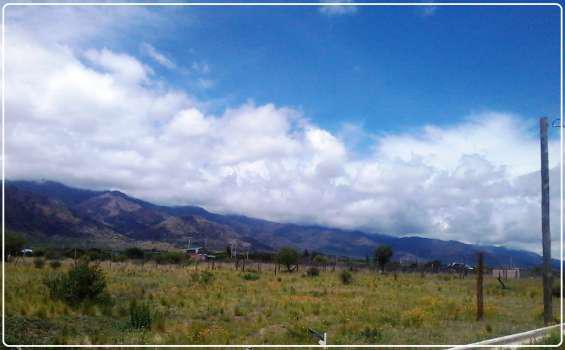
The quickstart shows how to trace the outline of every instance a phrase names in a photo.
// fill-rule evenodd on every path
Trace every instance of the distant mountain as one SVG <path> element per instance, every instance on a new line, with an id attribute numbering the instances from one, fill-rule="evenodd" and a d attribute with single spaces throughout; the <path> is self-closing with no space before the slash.
<path id="1" fill-rule="evenodd" d="M 445 263 L 456 262 L 474 263 L 477 251 L 485 252 L 487 264 L 492 266 L 512 264 L 523 267 L 529 267 L 541 264 L 541 257 L 535 253 L 492 246 L 477 246 L 454 241 L 445 241 L 420 237 L 396 237 L 380 234 L 370 234 L 355 230 L 344 230 L 332 228 L 279 223 L 236 215 L 222 215 L 209 212 L 202 208 L 191 206 L 160 206 L 137 199 L 117 191 L 96 191 L 72 188 L 52 181 L 8 181 L 6 185 L 6 229 L 21 232 L 32 241 L 44 244 L 93 246 L 121 248 L 134 245 L 149 247 L 176 248 L 185 247 L 189 239 L 199 244 L 205 244 L 212 249 L 225 249 L 228 244 L 237 244 L 243 249 L 262 251 L 274 251 L 284 246 L 292 246 L 302 250 L 316 251 L 328 254 L 361 258 L 372 254 L 375 247 L 385 244 L 392 246 L 396 259 L 425 261 L 439 260 Z"/>

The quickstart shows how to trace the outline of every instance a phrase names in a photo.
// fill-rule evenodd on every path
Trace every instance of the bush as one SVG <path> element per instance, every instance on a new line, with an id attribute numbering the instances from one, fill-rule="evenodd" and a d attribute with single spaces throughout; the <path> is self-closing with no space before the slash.
<path id="1" fill-rule="evenodd" d="M 553 285 L 552 289 L 552 293 L 553 297 L 560 298 L 561 296 L 561 291 L 560 284 L 555 284 L 557 285 Z"/>
<path id="2" fill-rule="evenodd" d="M 159 264 L 179 264 L 188 262 L 190 258 L 184 254 L 179 252 L 163 252 L 165 253 L 160 253 L 156 254 L 153 258 L 156 263 Z"/>
<path id="3" fill-rule="evenodd" d="M 242 276 L 242 278 L 245 280 L 254 281 L 259 279 L 261 277 L 257 274 L 253 273 L 247 273 Z"/>
<path id="4" fill-rule="evenodd" d="M 16 256 L 21 255 L 21 250 L 25 248 L 26 240 L 20 235 L 13 233 L 9 232 L 5 232 L 4 238 L 4 242 L 6 255 Z"/>
<path id="5" fill-rule="evenodd" d="M 348 270 L 343 270 L 340 274 L 340 278 L 343 284 L 350 284 L 352 281 L 352 276 L 351 272 L 347 271 Z"/>
<path id="6" fill-rule="evenodd" d="M 147 303 L 138 304 L 134 299 L 130 304 L 129 310 L 130 326 L 135 329 L 145 329 L 147 330 L 151 328 L 152 319 L 150 309 Z"/>
<path id="7" fill-rule="evenodd" d="M 133 247 L 125 250 L 124 253 L 125 256 L 130 259 L 143 259 L 145 255 L 144 251 L 139 248 L 135 247 Z"/>
<path id="8" fill-rule="evenodd" d="M 212 283 L 214 279 L 214 274 L 208 271 L 203 271 L 201 272 L 196 272 L 191 275 L 192 281 L 194 283 L 206 284 L 207 285 Z"/>
<path id="9" fill-rule="evenodd" d="M 51 268 L 55 269 L 59 269 L 57 268 L 61 267 L 61 262 L 58 260 L 51 260 L 49 264 Z"/>
<path id="10" fill-rule="evenodd" d="M 307 275 L 311 277 L 319 276 L 320 272 L 320 270 L 316 267 L 309 267 L 307 270 Z"/>
<path id="11" fill-rule="evenodd" d="M 41 258 L 35 258 L 33 262 L 34 266 L 39 269 L 43 268 L 45 264 L 45 261 Z"/>
<path id="12" fill-rule="evenodd" d="M 76 305 L 86 300 L 91 300 L 93 301 L 100 300 L 106 287 L 106 283 L 104 275 L 101 269 L 96 265 L 91 266 L 87 261 L 83 260 L 76 264 L 72 269 L 65 273 L 61 273 L 44 281 L 50 292 L 52 298 L 61 300 L 71 305 Z"/>

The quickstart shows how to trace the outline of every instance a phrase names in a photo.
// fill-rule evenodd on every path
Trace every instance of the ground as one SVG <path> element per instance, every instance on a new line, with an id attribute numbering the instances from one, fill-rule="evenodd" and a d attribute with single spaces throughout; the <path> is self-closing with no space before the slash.
<path id="1" fill-rule="evenodd" d="M 485 278 L 485 316 L 483 321 L 475 321 L 476 300 L 474 275 L 463 279 L 447 274 L 415 274 L 381 275 L 371 271 L 353 272 L 353 282 L 347 285 L 342 284 L 338 271 L 322 271 L 319 277 L 307 277 L 303 269 L 293 273 L 279 273 L 275 276 L 272 265 L 264 264 L 257 280 L 244 279 L 245 272 L 235 271 L 232 265 L 225 264 L 212 271 L 213 279 L 207 282 L 194 276 L 210 269 L 206 264 L 187 266 L 157 266 L 152 263 L 143 265 L 126 262 L 101 264 L 106 276 L 110 301 L 73 307 L 51 299 L 42 281 L 47 275 L 67 270 L 72 262 L 66 261 L 57 272 L 50 267 L 36 268 L 30 258 L 23 262 L 6 264 L 6 341 L 11 344 L 316 344 L 315 340 L 308 334 L 308 328 L 327 332 L 329 344 L 463 344 L 542 327 L 542 306 L 541 279 L 531 278 L 507 281 L 508 289 L 502 289 L 497 281 L 489 277 Z M 149 304 L 152 316 L 151 330 L 134 330 L 129 324 L 129 306 L 132 300 Z M 554 299 L 555 315 L 559 315 L 559 299 Z"/>

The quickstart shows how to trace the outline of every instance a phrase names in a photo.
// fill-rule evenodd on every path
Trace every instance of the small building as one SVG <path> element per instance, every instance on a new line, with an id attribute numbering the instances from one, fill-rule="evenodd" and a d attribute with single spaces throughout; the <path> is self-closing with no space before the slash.
<path id="1" fill-rule="evenodd" d="M 31 249 L 25 248 L 27 249 L 22 249 L 21 252 L 23 256 L 31 255 L 33 254 L 33 250 Z"/>
<path id="2" fill-rule="evenodd" d="M 200 250 L 202 250 L 202 247 L 192 247 L 191 248 L 187 248 L 186 247 L 185 252 L 190 255 L 196 254 L 200 254 L 201 253 Z"/>
<path id="3" fill-rule="evenodd" d="M 520 277 L 520 269 L 518 268 L 495 268 L 492 270 L 493 276 L 493 277 L 498 278 L 500 278 L 505 280 L 510 279 L 519 279 Z"/>

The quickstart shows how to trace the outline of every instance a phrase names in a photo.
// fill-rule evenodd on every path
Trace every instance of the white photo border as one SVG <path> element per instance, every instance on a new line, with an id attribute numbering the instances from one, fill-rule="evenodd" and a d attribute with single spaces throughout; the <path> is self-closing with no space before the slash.
<path id="1" fill-rule="evenodd" d="M 361 3 L 347 2 L 336 2 L 330 3 L 308 2 L 200 2 L 189 3 L 181 2 L 110 2 L 106 3 L 94 2 L 72 2 L 12 3 L 8 2 L 2 6 L 2 32 L 1 36 L 2 66 L 2 163 L 2 342 L 5 347 L 54 348 L 68 348 L 72 347 L 97 348 L 111 348 L 115 347 L 128 348 L 176 348 L 180 347 L 189 348 L 328 348 L 458 348 L 463 349 L 468 347 L 477 348 L 497 348 L 508 347 L 508 345 L 496 345 L 478 344 L 442 345 L 434 344 L 430 345 L 416 344 L 400 345 L 396 344 L 388 345 L 379 344 L 373 345 L 250 345 L 138 345 L 127 344 L 93 345 L 8 345 L 5 340 L 5 180 L 5 96 L 6 92 L 5 71 L 5 15 L 7 7 L 22 6 L 103 6 L 107 7 L 118 6 L 141 6 L 154 7 L 163 6 L 190 7 L 240 6 L 255 7 L 259 6 L 300 7 L 337 6 L 353 6 L 357 7 L 374 6 L 403 7 L 435 7 L 444 6 L 448 7 L 481 6 L 489 7 L 518 6 L 528 7 L 533 6 L 558 7 L 560 12 L 560 148 L 560 198 L 561 202 L 560 211 L 560 282 L 561 286 L 560 309 L 560 340 L 559 344 L 538 345 L 526 344 L 512 345 L 512 348 L 555 348 L 561 346 L 564 341 L 563 304 L 563 227 L 564 211 L 563 202 L 564 198 L 563 163 L 563 131 L 565 127 L 563 117 L 563 7 L 560 3 L 552 2 L 432 2 L 423 3 L 405 2 L 365 2 Z"/>

